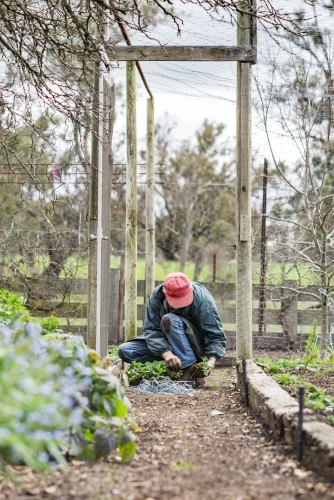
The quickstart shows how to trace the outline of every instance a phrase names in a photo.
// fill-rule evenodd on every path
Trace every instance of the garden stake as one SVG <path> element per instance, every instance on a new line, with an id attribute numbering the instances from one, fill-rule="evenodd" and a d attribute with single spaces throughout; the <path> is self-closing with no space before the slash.
<path id="1" fill-rule="evenodd" d="M 302 455 L 303 427 L 303 422 L 304 400 L 305 390 L 304 386 L 300 386 L 299 389 L 299 409 L 298 422 L 297 443 L 297 459 L 300 463 L 302 460 Z"/>
<path id="2" fill-rule="evenodd" d="M 246 360 L 244 359 L 242 360 L 243 372 L 243 378 L 244 388 L 245 406 L 247 407 L 249 406 L 248 393 L 248 386 L 247 375 Z"/>

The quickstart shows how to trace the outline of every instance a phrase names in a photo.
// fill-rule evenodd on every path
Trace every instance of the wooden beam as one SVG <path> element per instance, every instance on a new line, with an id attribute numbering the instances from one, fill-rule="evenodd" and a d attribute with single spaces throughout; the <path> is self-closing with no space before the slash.
<path id="1" fill-rule="evenodd" d="M 100 330 L 96 332 L 96 350 L 103 357 L 107 356 L 108 352 L 108 338 L 109 322 L 110 300 L 110 253 L 111 249 L 110 240 L 111 215 L 110 208 L 111 186 L 113 169 L 112 148 L 112 139 L 115 101 L 114 87 L 109 84 L 109 76 L 102 73 L 100 77 L 100 113 L 99 134 L 100 138 L 99 149 L 99 166 L 98 179 L 99 183 L 98 190 L 99 197 L 98 202 L 98 225 L 97 234 L 98 238 L 97 243 L 98 257 L 97 259 L 99 268 L 98 281 L 99 290 L 97 308 L 97 324 Z"/>
<path id="2" fill-rule="evenodd" d="M 126 230 L 125 253 L 125 341 L 137 336 L 137 144 L 136 121 L 136 63 L 131 61 L 126 63 L 126 84 L 127 106 L 127 126 L 126 130 L 127 144 L 126 190 Z"/>
<path id="3" fill-rule="evenodd" d="M 96 327 L 97 303 L 96 299 L 97 291 L 97 249 L 98 205 L 98 191 L 99 139 L 99 66 L 96 62 L 94 69 L 94 82 L 92 106 L 92 135 L 91 158 L 89 196 L 88 221 L 88 237 L 90 242 L 88 252 L 88 330 L 87 343 L 89 348 L 96 349 Z"/>
<path id="4" fill-rule="evenodd" d="M 237 121 L 236 140 L 237 144 L 236 165 L 236 293 L 236 354 L 238 359 L 252 359 L 252 275 L 251 271 L 252 263 L 251 232 L 251 102 L 252 63 L 238 61 L 237 66 Z M 238 13 L 237 41 L 239 45 L 249 46 L 253 29 L 251 17 L 244 14 Z M 238 2 L 241 9 L 246 7 L 245 0 Z"/>
<path id="5" fill-rule="evenodd" d="M 126 61 L 225 61 L 256 62 L 257 55 L 255 46 L 250 45 L 245 45 L 241 46 L 118 46 L 112 47 L 107 51 L 108 56 L 111 60 Z"/>
<path id="6" fill-rule="evenodd" d="M 150 296 L 155 288 L 155 202 L 155 169 L 154 146 L 154 99 L 150 98 L 147 101 L 147 119 L 146 164 L 146 215 L 146 238 L 145 242 L 146 258 L 145 277 L 146 281 L 145 302 L 146 306 L 148 304 Z"/>

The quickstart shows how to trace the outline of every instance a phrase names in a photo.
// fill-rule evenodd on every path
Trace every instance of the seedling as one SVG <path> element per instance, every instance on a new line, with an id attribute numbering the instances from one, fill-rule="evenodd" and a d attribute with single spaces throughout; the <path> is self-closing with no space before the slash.
<path id="1" fill-rule="evenodd" d="M 192 470 L 197 468 L 198 466 L 195 465 L 186 461 L 183 461 L 178 463 L 172 462 L 170 463 L 169 468 L 173 470 L 177 470 L 181 471 L 186 470 Z"/>
<path id="2" fill-rule="evenodd" d="M 168 377 L 172 379 L 179 379 L 182 375 L 182 371 L 175 372 L 169 369 L 165 361 L 154 361 L 152 362 L 141 363 L 139 362 L 132 362 L 126 372 L 128 377 L 129 382 L 134 382 L 142 380 L 160 379 L 163 378 Z"/>

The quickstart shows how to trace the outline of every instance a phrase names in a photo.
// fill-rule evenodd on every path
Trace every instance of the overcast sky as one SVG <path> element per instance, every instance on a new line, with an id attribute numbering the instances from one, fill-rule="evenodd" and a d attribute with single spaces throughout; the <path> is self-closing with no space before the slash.
<path id="1" fill-rule="evenodd" d="M 155 117 L 157 121 L 167 112 L 177 120 L 177 126 L 174 136 L 179 140 L 191 137 L 205 120 L 224 123 L 227 127 L 226 132 L 231 136 L 235 136 L 235 123 L 236 63 L 220 62 L 141 62 L 143 69 L 155 98 Z M 163 44 L 176 45 L 236 45 L 236 27 L 231 26 L 228 19 L 224 22 L 213 21 L 202 9 L 188 5 L 182 7 L 181 17 L 184 21 L 181 38 L 177 38 L 175 28 L 170 24 L 159 24 L 152 34 Z M 256 74 L 264 77 L 270 70 L 270 59 L 275 57 L 276 63 L 284 65 L 289 56 L 274 43 L 263 29 L 259 29 L 258 38 L 258 64 L 253 67 Z M 137 104 L 137 122 L 138 138 L 144 140 L 146 124 L 146 107 L 147 93 L 137 74 L 138 99 Z M 261 131 L 255 111 L 253 117 L 253 146 L 259 153 L 259 157 L 268 155 L 265 137 Z M 301 0 L 276 0 L 275 5 L 294 11 L 306 6 Z M 112 69 L 113 78 L 122 85 L 125 94 L 125 63 L 120 63 Z M 295 156 L 296 152 L 279 137 L 279 131 L 276 132 L 276 148 L 284 154 Z M 115 135 L 125 129 L 125 117 L 121 115 L 120 110 L 124 102 L 119 101 L 115 104 L 118 112 L 118 119 L 115 125 Z M 156 42 L 144 39 L 135 34 L 131 34 L 133 44 L 152 44 Z M 324 11 L 317 21 L 324 26 L 329 22 Z M 254 98 L 256 90 L 253 84 Z"/>

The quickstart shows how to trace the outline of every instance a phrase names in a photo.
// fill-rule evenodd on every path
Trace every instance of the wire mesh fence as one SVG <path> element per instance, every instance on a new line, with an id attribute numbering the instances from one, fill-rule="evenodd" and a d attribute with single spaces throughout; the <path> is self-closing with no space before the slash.
<path id="1" fill-rule="evenodd" d="M 1 286 L 11 289 L 21 294 L 26 305 L 34 316 L 43 317 L 53 315 L 59 316 L 61 327 L 65 329 L 86 325 L 87 308 L 86 299 L 87 258 L 88 248 L 86 225 L 86 216 L 89 180 L 86 165 L 75 163 L 49 164 L 12 162 L 0 165 L 0 188 L 2 200 L 6 207 L 0 220 L 0 266 Z"/>
<path id="2" fill-rule="evenodd" d="M 6 212 L 0 223 L 0 260 L 1 286 L 20 293 L 34 316 L 44 317 L 54 314 L 60 319 L 60 328 L 66 331 L 78 332 L 87 335 L 87 286 L 89 241 L 86 218 L 88 197 L 89 175 L 86 165 L 69 163 L 21 166 L 2 164 L 0 174 L 0 188 L 7 201 Z M 202 179 L 189 185 L 169 182 L 167 169 L 157 173 L 157 179 L 156 284 L 161 283 L 167 273 L 182 270 L 193 280 L 203 282 L 215 298 L 227 337 L 227 348 L 235 349 L 235 262 L 233 198 L 233 186 L 225 182 L 218 186 L 214 182 L 206 183 L 204 195 L 201 191 Z M 269 227 L 270 238 L 266 239 L 266 254 L 261 253 L 261 240 L 257 228 L 264 219 L 259 210 L 253 217 L 254 235 L 253 258 L 253 345 L 258 349 L 302 350 L 312 326 L 317 320 L 318 343 L 322 339 L 324 331 L 321 327 L 325 310 L 329 332 L 324 341 L 330 345 L 334 319 L 330 290 L 321 289 L 317 276 L 305 271 L 302 279 L 295 264 L 277 257 L 282 254 L 281 241 L 279 254 L 273 235 L 278 239 L 279 228 Z M 112 208 L 111 249 L 111 296 L 109 330 L 109 344 L 117 344 L 123 340 L 124 276 L 125 238 L 124 165 L 115 165 L 111 201 Z M 141 164 L 138 177 L 142 183 L 138 187 L 138 333 L 141 333 L 145 309 L 144 300 L 145 282 L 145 164 Z M 225 214 L 217 213 L 215 202 L 226 207 Z M 260 261 L 265 258 L 264 283 L 259 283 L 263 269 Z M 183 212 L 190 203 L 193 220 Z M 161 178 L 165 179 L 163 193 L 158 183 Z M 231 202 L 230 210 L 223 200 Z"/>

